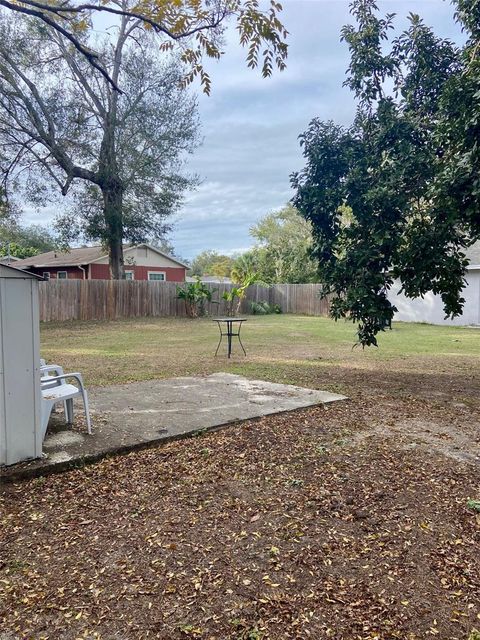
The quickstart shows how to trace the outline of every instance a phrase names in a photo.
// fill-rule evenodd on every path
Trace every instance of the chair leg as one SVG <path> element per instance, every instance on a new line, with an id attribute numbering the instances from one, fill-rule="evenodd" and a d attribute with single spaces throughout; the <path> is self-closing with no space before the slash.
<path id="1" fill-rule="evenodd" d="M 88 434 L 92 434 L 91 427 L 91 423 L 89 411 L 88 395 L 86 390 L 82 388 L 82 394 L 83 400 L 86 419 L 87 424 L 87 428 Z"/>
<path id="2" fill-rule="evenodd" d="M 41 426 L 42 442 L 45 437 L 46 432 L 48 427 L 49 420 L 53 406 L 53 404 L 47 400 L 43 400 L 41 407 Z"/>
<path id="3" fill-rule="evenodd" d="M 74 417 L 73 404 L 73 399 L 69 399 L 65 401 L 66 413 L 66 420 L 67 424 L 72 424 L 73 422 Z"/>

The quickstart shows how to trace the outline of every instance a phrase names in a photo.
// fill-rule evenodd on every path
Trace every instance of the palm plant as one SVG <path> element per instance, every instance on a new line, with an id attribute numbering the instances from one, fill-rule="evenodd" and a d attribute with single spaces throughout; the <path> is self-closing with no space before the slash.
<path id="1" fill-rule="evenodd" d="M 184 287 L 177 286 L 177 298 L 183 300 L 184 300 L 186 312 L 189 317 L 194 318 L 205 315 L 205 302 L 212 302 L 212 298 L 217 289 L 210 289 L 197 277 L 195 282 L 189 283 Z"/>
<path id="2" fill-rule="evenodd" d="M 258 284 L 266 286 L 264 282 L 261 281 L 258 274 L 253 272 L 246 272 L 239 283 L 230 290 L 225 292 L 222 297 L 227 303 L 227 316 L 233 316 L 239 313 L 243 299 L 245 298 L 248 287 L 254 284 Z M 238 273 L 235 275 L 232 269 L 232 277 L 238 276 Z"/>

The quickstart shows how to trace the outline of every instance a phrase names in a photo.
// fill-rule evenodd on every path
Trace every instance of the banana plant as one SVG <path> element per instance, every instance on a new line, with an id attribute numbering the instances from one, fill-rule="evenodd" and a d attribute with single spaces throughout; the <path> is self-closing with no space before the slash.
<path id="1" fill-rule="evenodd" d="M 257 284 L 267 286 L 260 278 L 258 274 L 254 272 L 247 272 L 242 278 L 241 282 L 236 284 L 233 288 L 225 292 L 222 297 L 227 303 L 226 308 L 228 316 L 234 316 L 238 314 L 240 310 L 242 302 L 245 298 L 248 287 L 254 284 Z"/>
<path id="2" fill-rule="evenodd" d="M 205 302 L 217 303 L 212 298 L 217 289 L 209 289 L 198 276 L 195 282 L 189 283 L 184 287 L 177 286 L 177 299 L 184 300 L 186 312 L 189 317 L 194 318 L 205 315 Z"/>

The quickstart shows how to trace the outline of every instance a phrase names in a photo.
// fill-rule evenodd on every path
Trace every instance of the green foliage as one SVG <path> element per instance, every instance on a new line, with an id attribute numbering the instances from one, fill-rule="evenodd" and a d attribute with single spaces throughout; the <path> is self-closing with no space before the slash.
<path id="1" fill-rule="evenodd" d="M 0 256 L 5 256 L 9 255 L 20 259 L 30 257 L 59 247 L 58 240 L 44 227 L 37 225 L 23 227 L 14 223 L 8 222 L 0 225 Z"/>
<path id="2" fill-rule="evenodd" d="M 453 317 L 461 313 L 464 301 L 462 294 L 466 262 L 464 250 L 480 236 L 480 184 L 478 177 L 480 162 L 478 143 L 480 132 L 480 63 L 478 59 L 480 32 L 466 15 L 475 10 L 475 0 L 459 0 L 457 16 L 471 37 L 462 51 L 447 40 L 439 38 L 414 14 L 409 15 L 409 28 L 388 45 L 394 16 L 378 17 L 374 0 L 354 0 L 350 6 L 357 25 L 343 28 L 342 36 L 350 48 L 351 60 L 346 83 L 358 100 L 358 109 L 354 123 L 348 128 L 314 119 L 300 139 L 307 166 L 291 177 L 296 193 L 293 202 L 313 227 L 313 254 L 318 262 L 324 296 L 332 296 L 331 312 L 334 319 L 347 318 L 358 324 L 358 340 L 364 346 L 377 344 L 376 336 L 392 318 L 395 311 L 387 296 L 395 279 L 400 280 L 404 294 L 415 299 L 431 290 L 442 297 L 446 315 Z"/>
<path id="3" fill-rule="evenodd" d="M 231 257 L 224 255 L 212 250 L 205 250 L 194 258 L 191 263 L 189 274 L 194 276 L 211 275 L 221 277 L 229 277 L 234 261 Z"/>
<path id="4" fill-rule="evenodd" d="M 222 297 L 227 303 L 227 316 L 234 316 L 239 313 L 243 299 L 245 298 L 248 287 L 254 284 L 264 284 L 260 279 L 258 274 L 248 272 L 243 277 L 240 283 L 236 286 L 232 287 L 229 291 L 225 291 Z"/>
<path id="5" fill-rule="evenodd" d="M 310 255 L 312 247 L 312 233 L 311 224 L 300 215 L 290 204 L 278 211 L 268 214 L 250 229 L 250 234 L 257 242 L 253 248 L 234 258 L 209 250 L 203 252 L 194 259 L 191 266 L 191 273 L 195 275 L 215 275 L 232 278 L 233 282 L 240 283 L 250 274 L 255 273 L 261 281 L 271 283 L 302 283 L 318 281 L 318 271 L 316 263 Z"/>
<path id="6" fill-rule="evenodd" d="M 137 41 L 142 35 L 156 33 L 161 41 L 151 43 L 164 53 L 177 49 L 186 68 L 180 86 L 185 87 L 197 77 L 205 93 L 209 95 L 211 88 L 211 79 L 203 63 L 204 58 L 219 59 L 224 53 L 222 36 L 229 20 L 233 22 L 241 45 L 247 52 L 246 58 L 247 66 L 252 69 L 260 67 L 263 78 L 271 76 L 274 67 L 284 70 L 288 47 L 286 41 L 288 34 L 279 17 L 283 5 L 275 0 L 271 0 L 262 8 L 258 0 L 219 0 L 213 3 L 208 0 L 156 0 L 146 3 L 121 4 L 112 0 L 105 0 L 98 4 L 65 4 L 61 2 L 44 3 L 40 0 L 29 0 L 28 5 L 18 4 L 0 0 L 1 8 L 35 17 L 40 26 L 52 28 L 57 37 L 64 37 L 70 48 L 80 54 L 80 61 L 90 64 L 107 83 L 108 87 L 118 90 L 119 80 L 116 74 L 89 44 L 88 35 L 95 31 L 93 17 L 112 16 L 111 22 L 104 25 L 107 32 L 115 23 L 115 17 L 121 23 L 131 20 L 135 25 L 128 30 L 127 36 Z"/>
<path id="7" fill-rule="evenodd" d="M 10 243 L 2 244 L 0 248 L 0 256 L 4 257 L 9 256 L 22 259 L 36 255 L 40 252 L 32 247 L 25 247 L 14 242 Z"/>
<path id="8" fill-rule="evenodd" d="M 177 286 L 176 290 L 178 299 L 184 300 L 187 315 L 192 318 L 200 317 L 205 315 L 205 302 L 212 302 L 213 294 L 218 290 L 209 288 L 197 277 L 196 281 L 192 283 L 188 283 L 183 287 Z"/>
<path id="9" fill-rule="evenodd" d="M 108 249 L 112 277 L 118 279 L 123 277 L 123 242 L 135 243 L 162 238 L 168 229 L 168 217 L 178 209 L 186 190 L 197 184 L 197 178 L 185 173 L 185 156 L 195 148 L 198 141 L 198 121 L 196 100 L 179 86 L 183 68 L 178 58 L 164 55 L 153 44 L 152 37 L 130 18 L 119 21 L 116 28 L 96 36 L 92 33 L 85 35 L 84 44 L 96 48 L 99 60 L 123 86 L 121 95 L 55 32 L 30 20 L 13 15 L 0 21 L 0 93 L 3 97 L 0 106 L 0 169 L 5 183 L 22 190 L 21 197 L 37 204 L 47 204 L 58 193 L 71 195 L 70 206 L 60 208 L 57 225 L 65 242 L 80 238 L 99 241 Z"/>
<path id="10" fill-rule="evenodd" d="M 268 214 L 250 229 L 250 234 L 259 242 L 251 253 L 250 261 L 254 263 L 254 268 L 263 280 L 272 283 L 305 283 L 318 281 L 318 272 L 316 264 L 310 254 L 312 246 L 312 230 L 311 223 L 301 216 L 293 206 L 287 205 L 279 211 Z"/>
<path id="11" fill-rule="evenodd" d="M 277 304 L 270 305 L 267 301 L 261 301 L 257 302 L 253 301 L 255 302 L 251 302 L 251 311 L 253 315 L 281 314 L 282 312 L 281 307 Z"/>
<path id="12" fill-rule="evenodd" d="M 257 253 L 254 249 L 253 251 L 248 251 L 238 256 L 233 265 L 230 274 L 234 283 L 241 283 L 253 273 L 258 273 L 258 269 L 259 263 Z"/>
<path id="13" fill-rule="evenodd" d="M 8 220 L 9 216 L 9 209 L 7 199 L 4 191 L 0 186 L 0 221 L 4 222 L 2 221 Z"/>
<path id="14" fill-rule="evenodd" d="M 480 500 L 471 499 L 467 501 L 467 507 L 472 510 L 480 513 Z"/>

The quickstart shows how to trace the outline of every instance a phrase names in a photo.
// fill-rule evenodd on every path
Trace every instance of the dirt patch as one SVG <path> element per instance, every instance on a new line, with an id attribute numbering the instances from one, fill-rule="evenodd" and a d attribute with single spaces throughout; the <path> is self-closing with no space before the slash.
<path id="1" fill-rule="evenodd" d="M 460 429 L 458 424 L 450 422 L 442 424 L 428 420 L 416 418 L 409 418 L 395 422 L 379 424 L 370 429 L 356 433 L 350 444 L 355 446 L 365 440 L 377 439 L 383 440 L 392 438 L 396 440 L 396 446 L 405 449 L 419 448 L 426 453 L 436 455 L 440 454 L 461 462 L 465 462 L 475 465 L 480 465 L 480 423 L 476 422 Z"/>
<path id="2" fill-rule="evenodd" d="M 442 403 L 378 394 L 374 400 L 359 394 L 355 402 L 247 421 L 233 431 L 219 432 L 110 460 L 60 475 L 7 486 L 1 501 L 0 628 L 16 638 L 171 640 L 194 638 L 213 640 L 301 639 L 376 640 L 466 639 L 472 629 L 480 627 L 480 517 L 467 507 L 467 500 L 480 497 L 480 467 L 473 460 L 450 456 L 451 450 L 470 455 L 478 443 L 478 412 L 471 408 L 446 408 Z"/>

